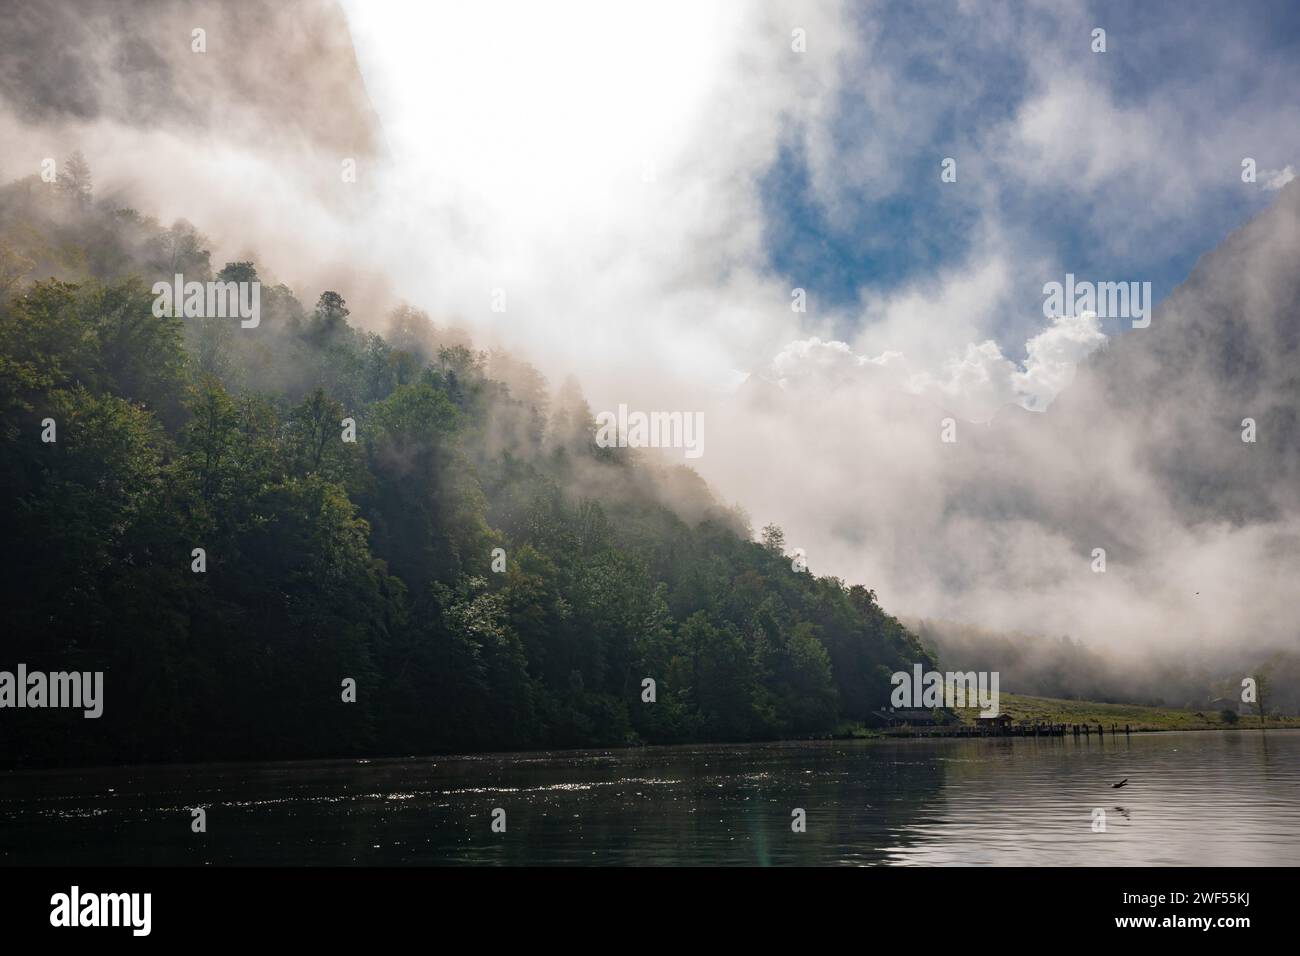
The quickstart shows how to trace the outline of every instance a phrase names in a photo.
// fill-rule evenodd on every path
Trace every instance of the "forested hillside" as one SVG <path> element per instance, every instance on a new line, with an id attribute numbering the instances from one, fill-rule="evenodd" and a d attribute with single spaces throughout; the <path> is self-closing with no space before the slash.
<path id="1" fill-rule="evenodd" d="M 402 306 L 381 322 L 359 322 L 334 290 L 302 298 L 261 278 L 261 322 L 154 317 L 151 284 L 159 279 L 255 281 L 273 262 L 212 263 L 204 237 L 185 222 L 166 228 L 132 210 L 94 201 L 90 170 L 78 160 L 65 165 L 57 187 L 33 177 L 0 190 L 0 510 L 5 618 L 0 669 L 104 671 L 104 713 L 95 721 L 76 711 L 10 710 L 0 727 L 0 758 L 9 763 L 397 754 L 450 750 L 761 738 L 824 732 L 887 701 L 890 671 L 931 659 L 867 588 L 794 570 L 775 527 L 754 544 L 744 515 L 718 505 L 697 475 L 625 449 L 595 447 L 593 415 L 573 381 L 554 392 L 528 364 L 501 353 L 481 353 L 416 309 Z M 342 700 L 346 678 L 356 680 L 356 703 Z M 642 701 L 646 677 L 655 680 L 656 700 Z M 205 551 L 205 570 L 193 571 L 195 548 Z M 505 571 L 494 570 L 493 549 L 504 550 Z M 355 442 L 345 441 L 345 418 L 355 421 Z"/>

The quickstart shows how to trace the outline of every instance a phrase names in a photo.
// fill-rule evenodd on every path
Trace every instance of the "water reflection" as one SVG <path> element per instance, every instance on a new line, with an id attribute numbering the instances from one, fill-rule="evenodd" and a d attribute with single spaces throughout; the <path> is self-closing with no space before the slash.
<path id="1" fill-rule="evenodd" d="M 1079 742 L 1069 738 L 791 743 L 382 760 L 123 768 L 0 775 L 0 861 L 9 864 L 558 864 L 562 865 L 975 864 L 1121 865 L 1126 864 L 1300 864 L 1300 731 L 1135 735 Z M 191 808 L 206 808 L 208 833 L 191 833 Z M 506 834 L 490 831 L 494 807 L 506 809 Z M 806 810 L 807 832 L 791 832 L 793 809 Z M 1128 777 L 1120 807 L 1112 784 Z M 1097 809 L 1105 813 L 1105 833 L 1093 830 Z"/>

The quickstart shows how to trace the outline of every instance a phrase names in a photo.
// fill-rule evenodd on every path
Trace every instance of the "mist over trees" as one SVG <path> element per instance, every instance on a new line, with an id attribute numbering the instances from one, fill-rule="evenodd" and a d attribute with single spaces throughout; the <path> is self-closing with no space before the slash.
<path id="1" fill-rule="evenodd" d="M 47 671 L 104 671 L 104 716 L 89 721 L 78 711 L 10 711 L 0 728 L 6 762 L 89 762 L 415 753 L 467 749 L 746 739 L 824 733 L 887 702 L 890 672 L 933 659 L 867 588 L 795 570 L 775 528 L 753 543 L 745 515 L 719 505 L 696 474 L 623 449 L 596 447 L 592 414 L 573 380 L 554 392 L 528 364 L 502 352 L 484 353 L 408 305 L 387 316 L 385 335 L 364 331 L 337 290 L 304 301 L 285 285 L 263 282 L 260 324 L 154 316 L 151 284 L 158 279 L 261 281 L 258 262 L 211 263 L 205 238 L 188 222 L 165 227 L 136 211 L 93 202 L 91 171 L 82 159 L 68 188 L 52 189 L 35 176 L 0 189 L 0 511 L 5 665 Z M 356 681 L 356 702 L 343 702 L 346 679 Z"/>
<path id="2" fill-rule="evenodd" d="M 1283 649 L 1268 649 L 1242 656 L 1239 668 L 1233 671 L 1216 648 L 1188 648 L 1184 655 L 1172 656 L 1150 648 L 1138 648 L 1123 656 L 1093 646 L 1069 635 L 1050 636 L 1017 632 L 1000 632 L 956 621 L 903 618 L 905 626 L 952 671 L 999 671 L 1003 688 L 1022 695 L 1217 711 L 1225 701 L 1236 707 L 1242 699 L 1242 681 L 1246 676 L 1278 688 L 1266 702 L 1268 714 L 1291 714 L 1300 708 L 1300 653 Z"/>

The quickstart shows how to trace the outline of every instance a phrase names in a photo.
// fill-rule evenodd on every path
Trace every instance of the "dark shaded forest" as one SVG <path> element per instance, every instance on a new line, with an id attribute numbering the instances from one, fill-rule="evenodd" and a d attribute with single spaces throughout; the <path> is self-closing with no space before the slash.
<path id="1" fill-rule="evenodd" d="M 502 352 L 475 352 L 464 337 L 405 305 L 378 322 L 357 320 L 334 290 L 308 300 L 259 276 L 260 262 L 212 263 L 204 236 L 184 221 L 167 228 L 137 212 L 95 200 L 89 167 L 78 157 L 63 166 L 57 186 L 33 176 L 0 189 L 0 421 L 3 545 L 4 669 L 104 671 L 104 716 L 90 721 L 77 710 L 7 710 L 0 724 L 0 759 L 15 764 L 308 757 L 768 738 L 825 733 L 887 702 L 891 671 L 932 659 L 867 588 L 794 570 L 775 526 L 756 544 L 743 513 L 720 506 L 696 474 L 627 449 L 596 447 L 592 414 L 572 380 L 554 392 L 531 366 Z M 243 329 L 237 319 L 154 317 L 151 284 L 180 272 L 188 280 L 261 281 L 261 322 Z M 356 681 L 356 702 L 342 700 L 346 678 Z M 646 677 L 655 679 L 655 701 L 642 700 Z M 205 551 L 205 569 L 193 571 L 195 548 Z M 494 570 L 494 548 L 504 551 L 505 570 Z M 355 441 L 345 441 L 345 418 L 355 422 Z"/>

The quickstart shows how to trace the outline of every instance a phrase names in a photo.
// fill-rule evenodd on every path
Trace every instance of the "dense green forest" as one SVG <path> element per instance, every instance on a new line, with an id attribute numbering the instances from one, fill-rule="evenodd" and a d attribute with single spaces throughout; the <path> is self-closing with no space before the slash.
<path id="1" fill-rule="evenodd" d="M 326 290 L 309 306 L 285 286 L 262 281 L 260 325 L 243 329 L 237 320 L 154 317 L 154 280 L 215 278 L 205 238 L 186 222 L 167 228 L 133 210 L 94 200 L 88 167 L 78 159 L 66 165 L 56 186 L 31 177 L 0 189 L 0 415 L 4 629 L 0 669 L 104 671 L 104 716 L 85 720 L 80 711 L 7 710 L 0 721 L 0 759 L 10 764 L 423 753 L 452 750 L 769 738 L 825 732 L 886 702 L 891 671 L 932 659 L 866 588 L 795 571 L 774 526 L 755 543 L 744 514 L 718 505 L 697 475 L 626 449 L 596 447 L 592 414 L 573 381 L 553 392 L 534 368 L 502 352 L 481 353 L 416 309 L 403 306 L 381 321 L 356 321 L 340 294 Z M 233 262 L 214 271 L 220 280 L 258 280 L 260 262 Z M 343 702 L 343 679 L 356 680 L 356 703 Z M 657 682 L 654 703 L 641 700 L 646 676 Z M 194 548 L 205 550 L 205 571 L 192 570 Z M 343 419 L 354 419 L 356 440 L 344 441 Z M 54 441 L 42 440 L 45 419 L 55 421 Z M 505 553 L 505 571 L 492 569 L 497 548 Z"/>

